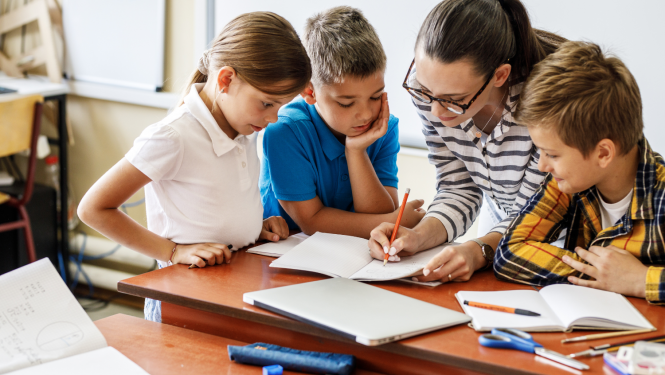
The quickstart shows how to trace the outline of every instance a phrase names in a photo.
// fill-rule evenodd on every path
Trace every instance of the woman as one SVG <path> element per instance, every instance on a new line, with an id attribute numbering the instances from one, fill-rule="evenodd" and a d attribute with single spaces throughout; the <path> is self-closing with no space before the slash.
<path id="1" fill-rule="evenodd" d="M 388 251 L 391 260 L 399 261 L 401 255 L 409 255 L 455 239 L 466 232 L 480 212 L 479 237 L 466 243 L 447 246 L 425 267 L 418 281 L 467 281 L 477 269 L 491 267 L 496 248 L 507 226 L 545 177 L 537 168 L 539 153 L 530 138 L 527 129 L 513 121 L 512 115 L 522 87 L 533 66 L 555 50 L 565 39 L 559 36 L 532 28 L 524 5 L 518 0 L 444 0 L 430 12 L 420 29 L 415 46 L 415 57 L 403 85 L 411 95 L 423 124 L 431 163 L 437 167 L 437 194 L 422 221 L 412 229 L 400 227 L 393 244 L 388 243 L 394 224 L 384 223 L 372 230 L 370 248 L 373 256 L 381 260 Z"/>

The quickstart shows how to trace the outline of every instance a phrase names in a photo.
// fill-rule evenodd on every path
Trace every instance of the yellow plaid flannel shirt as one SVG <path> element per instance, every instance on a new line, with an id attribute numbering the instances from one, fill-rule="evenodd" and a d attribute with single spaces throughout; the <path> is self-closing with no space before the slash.
<path id="1" fill-rule="evenodd" d="M 595 187 L 572 195 L 561 193 L 555 180 L 549 175 L 511 223 L 497 249 L 495 258 L 494 271 L 498 279 L 541 286 L 557 283 L 567 283 L 567 277 L 572 276 L 590 278 L 562 262 L 564 254 L 583 263 L 587 263 L 574 252 L 576 246 L 587 249 L 591 246 L 607 247 L 612 245 L 628 251 L 645 264 L 650 265 L 645 282 L 646 298 L 650 303 L 665 304 L 665 193 L 665 165 L 662 156 L 652 150 L 645 138 L 639 143 L 640 159 L 630 208 L 616 225 L 602 230 L 599 197 Z M 556 240 L 563 229 L 567 229 L 564 249 L 549 245 Z"/>

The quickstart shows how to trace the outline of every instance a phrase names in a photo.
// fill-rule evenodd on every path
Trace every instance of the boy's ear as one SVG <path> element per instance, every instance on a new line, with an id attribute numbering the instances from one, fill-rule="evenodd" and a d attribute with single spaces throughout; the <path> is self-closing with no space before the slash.
<path id="1" fill-rule="evenodd" d="M 601 168 L 605 168 L 615 159 L 617 151 L 616 144 L 612 140 L 605 138 L 598 142 L 596 147 L 596 151 L 598 156 L 598 163 Z"/>
<path id="2" fill-rule="evenodd" d="M 311 82 L 309 82 L 304 90 L 300 94 L 304 99 L 307 104 L 312 105 L 316 103 L 316 99 L 315 95 L 314 88 Z"/>
<path id="3" fill-rule="evenodd" d="M 494 86 L 497 87 L 501 87 L 506 81 L 509 77 L 512 68 L 510 64 L 503 64 L 498 68 L 497 69 L 495 74 L 496 76 L 496 80 Z"/>

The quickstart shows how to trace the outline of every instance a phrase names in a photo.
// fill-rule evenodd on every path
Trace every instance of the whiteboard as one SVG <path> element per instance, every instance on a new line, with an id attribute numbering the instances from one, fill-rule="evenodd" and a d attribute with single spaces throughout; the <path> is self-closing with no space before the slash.
<path id="1" fill-rule="evenodd" d="M 664 42 L 665 24 L 660 19 L 665 12 L 665 1 L 653 0 L 636 0 L 629 3 L 617 0 L 560 0 L 554 1 L 524 0 L 535 27 L 556 32 L 567 38 L 592 40 L 604 47 L 609 47 L 625 62 L 636 78 L 641 90 L 644 108 L 645 133 L 656 151 L 665 154 L 665 144 L 657 144 L 656 140 L 665 138 L 665 128 L 658 110 L 658 100 L 663 97 L 661 91 L 665 84 L 665 71 L 662 67 L 665 56 Z M 232 19 L 240 14 L 253 11 L 272 11 L 288 19 L 300 34 L 303 30 L 306 19 L 316 13 L 338 5 L 350 5 L 363 11 L 364 15 L 375 28 L 387 54 L 386 89 L 389 95 L 391 112 L 400 119 L 400 143 L 406 146 L 426 148 L 419 119 L 411 103 L 409 94 L 401 87 L 404 77 L 413 58 L 413 49 L 418 31 L 427 14 L 440 1 L 426 0 L 415 1 L 397 0 L 356 0 L 352 1 L 326 0 L 313 1 L 299 0 L 276 1 L 270 0 L 246 0 L 238 2 L 225 2 L 218 0 L 216 8 L 215 27 L 217 34 Z"/>
<path id="2" fill-rule="evenodd" d="M 65 57 L 65 68 L 67 76 L 77 80 L 155 91 L 161 91 L 164 79 L 165 4 L 165 0 L 63 0 L 63 24 L 66 48 Z"/>

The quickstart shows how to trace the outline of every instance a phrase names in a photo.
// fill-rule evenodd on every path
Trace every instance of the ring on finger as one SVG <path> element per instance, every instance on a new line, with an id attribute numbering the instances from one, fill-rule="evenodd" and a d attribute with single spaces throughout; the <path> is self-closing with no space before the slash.
<path id="1" fill-rule="evenodd" d="M 450 273 L 448 276 L 448 281 L 452 281 L 452 276 Z"/>

